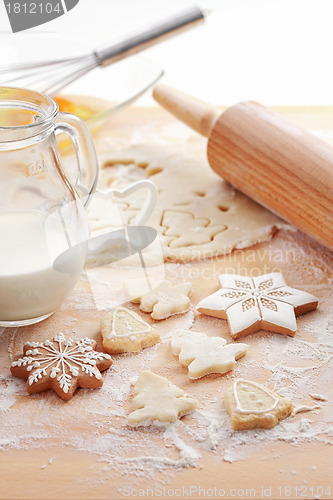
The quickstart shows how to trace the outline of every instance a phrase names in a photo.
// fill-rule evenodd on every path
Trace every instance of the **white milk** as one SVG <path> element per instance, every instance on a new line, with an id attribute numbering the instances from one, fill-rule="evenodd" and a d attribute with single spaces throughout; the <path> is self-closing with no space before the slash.
<path id="1" fill-rule="evenodd" d="M 21 321 L 40 317 L 53 312 L 58 308 L 77 281 L 78 274 L 67 274 L 53 270 L 53 262 L 55 257 L 68 249 L 68 236 L 60 222 L 58 217 L 48 218 L 40 212 L 35 210 L 25 211 L 16 210 L 0 212 L 0 322 L 13 321 Z M 79 253 L 76 258 L 82 258 Z M 47 237 L 44 229 L 47 228 Z"/>

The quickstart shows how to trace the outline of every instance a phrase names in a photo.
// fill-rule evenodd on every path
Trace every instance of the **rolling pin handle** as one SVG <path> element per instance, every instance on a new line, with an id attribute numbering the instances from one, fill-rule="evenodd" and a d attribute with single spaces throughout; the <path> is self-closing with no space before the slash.
<path id="1" fill-rule="evenodd" d="M 153 91 L 153 97 L 161 106 L 201 135 L 208 138 L 220 114 L 216 109 L 204 102 L 189 96 L 164 84 L 157 84 Z"/>

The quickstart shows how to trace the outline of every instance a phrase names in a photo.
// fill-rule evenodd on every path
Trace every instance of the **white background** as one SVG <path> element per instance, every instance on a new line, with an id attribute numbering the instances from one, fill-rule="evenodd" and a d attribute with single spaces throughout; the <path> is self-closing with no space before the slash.
<path id="1" fill-rule="evenodd" d="M 255 99 L 267 105 L 280 104 L 333 104 L 333 0 L 197 0 L 197 4 L 212 11 L 204 25 L 146 51 L 145 57 L 161 65 L 166 71 L 165 82 L 215 104 L 230 104 L 243 99 Z M 192 4 L 193 2 L 185 0 L 81 0 L 73 10 L 58 19 L 20 35 L 11 33 L 8 19 L 1 0 L 0 9 L 0 53 L 13 42 L 18 35 L 23 39 L 34 36 L 40 37 L 40 51 L 47 50 L 43 41 L 44 32 L 52 32 L 60 39 L 64 36 L 73 36 L 91 47 L 125 33 L 136 27 Z M 95 93 L 105 95 L 108 83 L 103 78 L 101 72 Z M 153 104 L 152 97 L 147 93 L 137 104 Z"/>

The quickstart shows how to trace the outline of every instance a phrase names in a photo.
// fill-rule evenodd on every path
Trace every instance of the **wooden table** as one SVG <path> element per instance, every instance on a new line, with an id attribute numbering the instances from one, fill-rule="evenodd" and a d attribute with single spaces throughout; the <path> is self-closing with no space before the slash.
<path id="1" fill-rule="evenodd" d="M 213 375 L 198 381 L 189 381 L 185 369 L 170 352 L 169 341 L 174 328 L 193 328 L 230 339 L 225 321 L 205 317 L 193 311 L 158 323 L 163 343 L 138 355 L 115 356 L 113 367 L 106 373 L 104 387 L 99 390 L 79 390 L 68 403 L 49 392 L 29 397 L 25 390 L 25 382 L 11 377 L 9 370 L 11 357 L 21 352 L 24 342 L 30 339 L 46 339 L 61 331 L 76 338 L 88 336 L 96 339 L 101 350 L 99 319 L 104 311 L 95 309 L 88 282 L 79 282 L 70 298 L 54 316 L 40 324 L 16 330 L 5 329 L 0 338 L 0 408 L 9 407 L 0 413 L 0 499 L 86 499 L 151 498 L 288 498 L 333 498 L 332 464 L 333 460 L 333 359 L 333 304 L 332 293 L 333 261 L 332 254 L 299 232 L 280 231 L 272 240 L 224 257 L 184 265 L 166 264 L 166 277 L 176 281 L 188 279 L 193 282 L 192 304 L 196 305 L 200 299 L 217 289 L 216 275 L 230 268 L 250 271 L 255 266 L 261 273 L 281 269 L 288 284 L 313 293 L 321 299 L 319 309 L 298 319 L 298 330 L 294 339 L 261 331 L 243 339 L 250 347 L 247 356 L 239 361 L 234 371 L 222 377 Z M 272 388 L 286 388 L 294 394 L 293 401 L 296 407 L 306 405 L 317 409 L 296 415 L 270 431 L 231 432 L 228 417 L 223 407 L 223 394 L 236 375 L 265 383 Z M 131 407 L 131 384 L 142 368 L 147 368 L 166 377 L 199 400 L 198 412 L 185 418 L 167 435 L 160 429 L 130 430 L 126 424 L 126 417 Z M 139 130 L 141 140 L 149 140 L 161 130 L 171 137 L 189 133 L 160 109 L 131 108 L 111 119 L 95 134 L 100 153 L 114 141 L 126 145 Z M 322 134 L 327 140 L 333 141 L 332 128 L 333 108 L 283 108 L 281 112 L 304 126 Z M 122 272 L 120 268 L 112 270 L 112 287 L 106 285 L 105 294 L 122 294 L 116 286 L 121 280 Z M 322 393 L 328 401 L 314 401 L 308 393 Z M 146 321 L 152 321 L 149 315 L 141 313 Z"/>

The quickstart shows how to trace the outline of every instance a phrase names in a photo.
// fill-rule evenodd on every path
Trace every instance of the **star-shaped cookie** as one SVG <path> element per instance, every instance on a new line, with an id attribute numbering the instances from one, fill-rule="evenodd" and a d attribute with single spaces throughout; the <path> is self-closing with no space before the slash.
<path id="1" fill-rule="evenodd" d="M 27 389 L 30 394 L 37 393 L 52 388 L 62 399 L 67 400 L 71 398 L 78 387 L 91 388 L 97 388 L 103 386 L 103 380 L 100 372 L 110 367 L 112 363 L 110 354 L 95 351 L 96 341 L 86 338 L 75 341 L 71 339 L 67 339 L 60 333 L 54 337 L 53 341 L 46 340 L 42 343 L 38 342 L 29 342 L 24 345 L 23 356 L 13 361 L 10 368 L 13 375 L 27 380 Z"/>
<path id="2" fill-rule="evenodd" d="M 297 328 L 296 317 L 316 308 L 318 304 L 318 299 L 309 293 L 287 286 L 281 273 L 271 273 L 252 278 L 240 275 L 226 274 L 218 276 L 222 288 L 204 299 L 197 305 L 197 310 L 204 314 L 228 320 L 231 336 L 235 339 L 262 329 L 294 336 Z"/>
<path id="3" fill-rule="evenodd" d="M 181 364 L 188 367 L 188 375 L 190 379 L 197 379 L 209 374 L 215 373 L 224 374 L 233 369 L 238 359 L 246 354 L 248 347 L 246 344 L 238 343 L 233 343 L 226 345 L 227 343 L 225 339 L 218 337 L 209 337 L 203 333 L 180 330 L 176 330 L 172 337 L 171 348 L 173 354 L 179 356 L 179 360 Z"/>
<path id="4" fill-rule="evenodd" d="M 141 295 L 139 288 L 136 282 L 126 281 L 124 283 L 124 287 L 132 303 L 140 303 L 140 309 L 144 312 L 150 312 L 153 319 L 160 320 L 164 319 L 174 314 L 187 312 L 191 306 L 189 296 L 191 292 L 191 283 L 186 282 L 179 284 L 172 284 L 169 280 L 164 280 L 152 290 Z"/>

